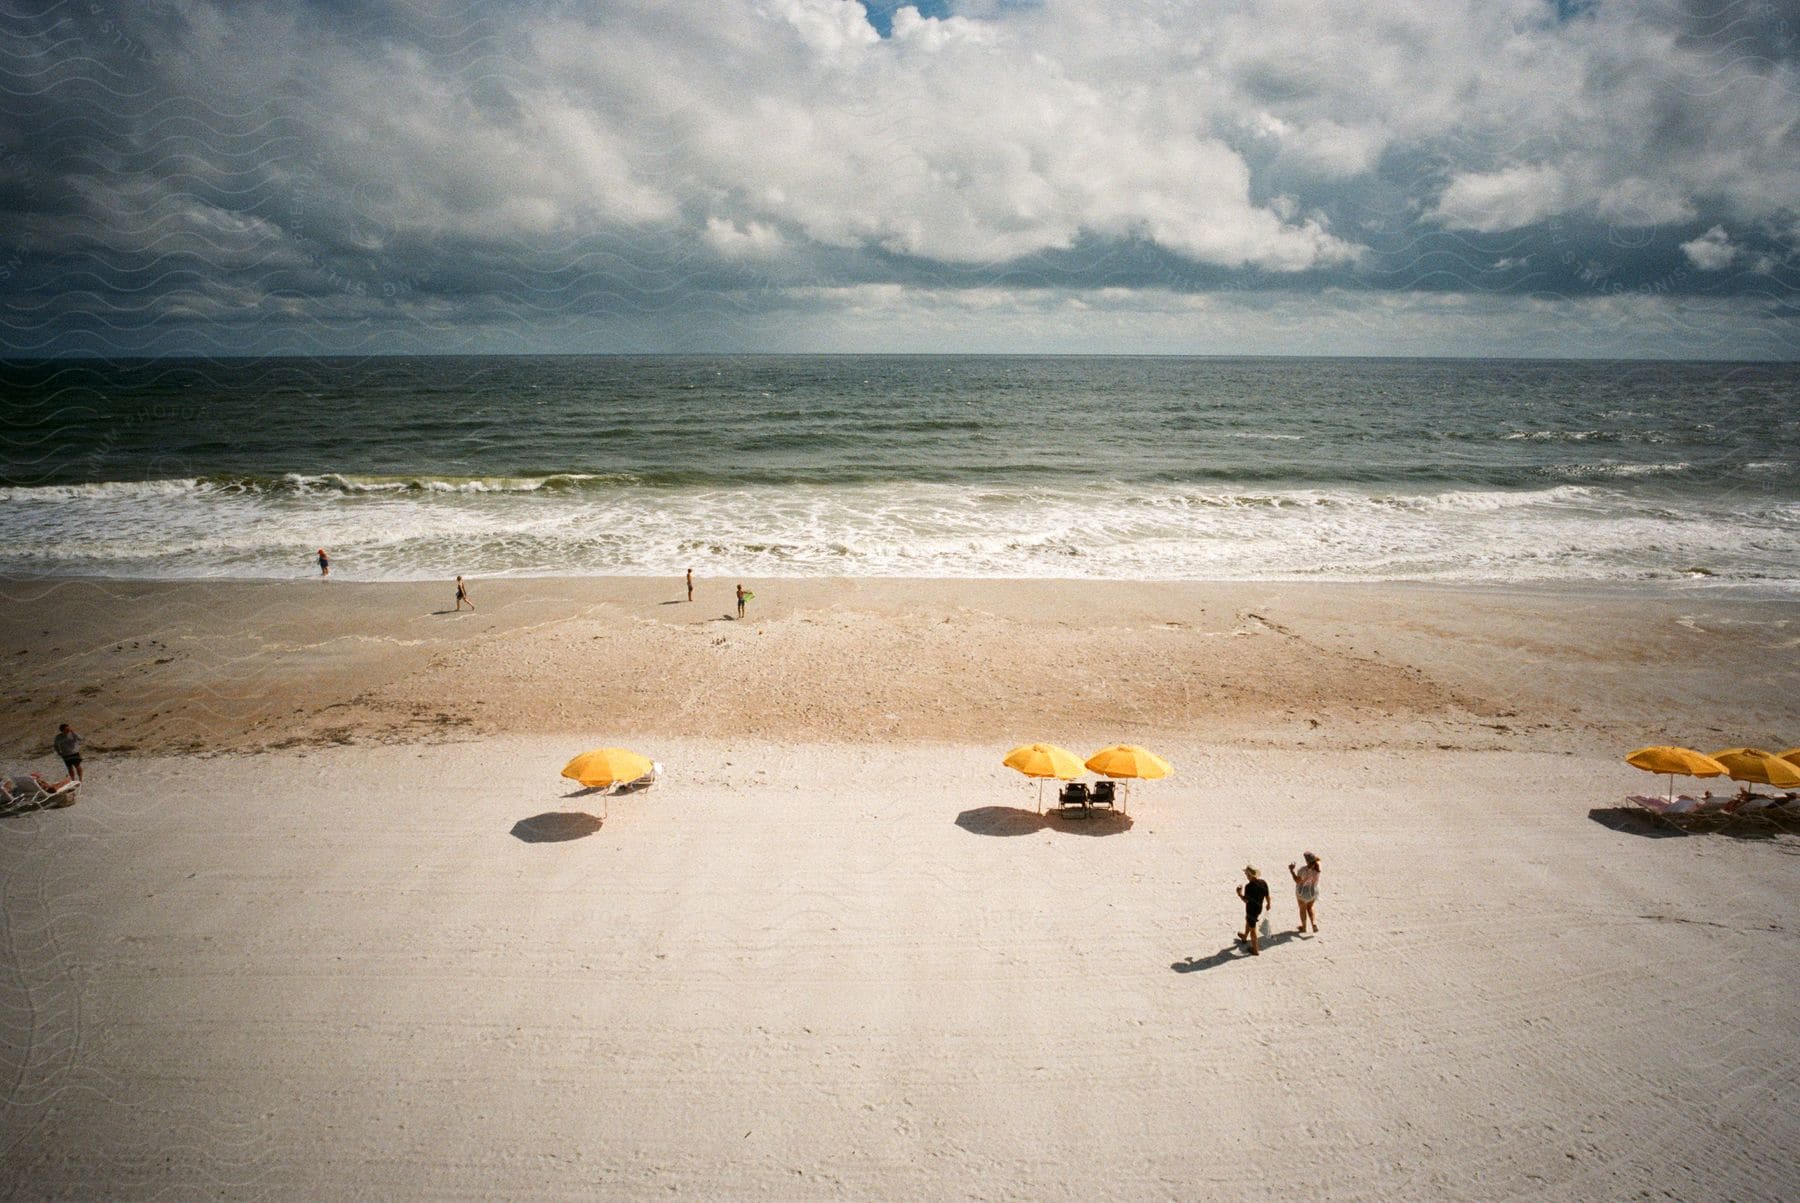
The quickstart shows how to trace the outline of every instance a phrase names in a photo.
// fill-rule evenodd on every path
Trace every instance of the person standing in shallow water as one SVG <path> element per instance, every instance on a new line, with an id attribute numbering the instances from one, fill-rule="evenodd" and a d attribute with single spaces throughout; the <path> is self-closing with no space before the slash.
<path id="1" fill-rule="evenodd" d="M 317 560 L 320 570 L 321 577 L 325 577 L 329 576 L 330 568 L 330 559 L 325 550 L 321 547 L 317 552 Z"/>
<path id="2" fill-rule="evenodd" d="M 1297 871 L 1293 862 L 1288 865 L 1295 884 L 1299 915 L 1299 924 L 1297 931 L 1303 933 L 1307 931 L 1309 922 L 1313 933 L 1318 932 L 1314 908 L 1317 898 L 1321 864 L 1315 854 L 1309 851 L 1303 853 L 1304 867 Z"/>
<path id="3" fill-rule="evenodd" d="M 737 616 L 740 620 L 745 617 L 746 609 L 746 601 L 744 588 L 741 583 L 736 585 L 736 608 Z"/>
<path id="4" fill-rule="evenodd" d="M 1251 955 L 1260 955 L 1257 927 L 1257 921 L 1268 902 L 1269 894 L 1267 883 L 1261 879 L 1259 872 L 1254 866 L 1246 866 L 1244 871 L 1247 879 L 1246 883 L 1237 887 L 1236 892 L 1245 905 L 1245 928 L 1238 938 L 1249 946 Z"/>

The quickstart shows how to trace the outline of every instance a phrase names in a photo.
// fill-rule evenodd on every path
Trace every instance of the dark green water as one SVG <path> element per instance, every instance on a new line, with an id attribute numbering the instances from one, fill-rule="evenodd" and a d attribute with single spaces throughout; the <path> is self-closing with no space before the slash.
<path id="1" fill-rule="evenodd" d="M 804 356 L 796 357 L 389 359 L 0 365 L 9 436 L 0 457 L 0 570 L 140 576 L 290 576 L 324 543 L 345 575 L 398 578 L 464 573 L 673 573 L 684 567 L 756 575 L 824 574 L 1636 580 L 1690 577 L 1782 583 L 1800 578 L 1800 369 L 1787 365 L 1452 361 Z"/>

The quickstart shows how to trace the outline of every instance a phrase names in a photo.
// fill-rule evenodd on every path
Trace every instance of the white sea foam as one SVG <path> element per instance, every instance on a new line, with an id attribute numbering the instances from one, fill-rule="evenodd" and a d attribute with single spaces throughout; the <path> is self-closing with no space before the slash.
<path id="1" fill-rule="evenodd" d="M 0 486 L 0 502 L 33 505 L 67 501 L 83 502 L 183 497 L 209 491 L 210 486 L 196 477 L 160 480 L 104 482 L 34 486 Z"/>
<path id="2" fill-rule="evenodd" d="M 1625 479 L 1660 476 L 1674 476 L 1694 471 L 1694 465 L 1685 461 L 1663 463 L 1587 463 L 1554 466 L 1545 470 L 1548 475 L 1567 479 Z"/>
<path id="3" fill-rule="evenodd" d="M 158 578 L 289 577 L 307 573 L 316 547 L 332 550 L 335 575 L 365 579 L 425 579 L 455 575 L 665 575 L 689 566 L 711 574 L 1207 579 L 1401 579 L 1477 581 L 1676 579 L 1699 567 L 1715 578 L 1800 583 L 1800 503 L 1743 492 L 1705 502 L 1659 500 L 1654 508 L 1596 484 L 1563 484 L 1536 490 L 1217 489 L 1112 485 L 1000 487 L 919 483 L 856 486 L 489 488 L 269 489 L 187 480 L 0 490 L 0 571 Z"/>
<path id="4" fill-rule="evenodd" d="M 380 494 L 418 492 L 443 493 L 529 493 L 578 486 L 583 482 L 602 479 L 597 474 L 565 473 L 528 477 L 488 476 L 481 477 L 401 476 L 358 475 L 330 473 L 316 475 L 290 474 L 282 478 L 282 484 L 296 491 Z M 627 484 L 631 477 L 617 476 L 613 480 Z"/>

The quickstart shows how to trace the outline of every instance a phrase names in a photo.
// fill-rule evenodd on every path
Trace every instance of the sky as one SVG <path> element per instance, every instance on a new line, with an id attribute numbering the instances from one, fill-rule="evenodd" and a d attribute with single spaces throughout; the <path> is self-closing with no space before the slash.
<path id="1" fill-rule="evenodd" d="M 561 0 L 83 0 L 0 8 L 0 355 L 810 352 L 1395 355 L 1800 359 L 1800 13 L 1770 0 L 928 0 Z"/>

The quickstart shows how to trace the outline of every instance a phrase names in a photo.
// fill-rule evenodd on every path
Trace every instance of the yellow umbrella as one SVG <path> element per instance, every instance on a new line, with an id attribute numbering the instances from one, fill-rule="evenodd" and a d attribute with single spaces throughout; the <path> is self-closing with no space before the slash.
<path id="1" fill-rule="evenodd" d="M 1099 774 L 1116 778 L 1161 779 L 1171 774 L 1173 769 L 1169 762 L 1140 746 L 1121 744 L 1101 749 L 1087 760 L 1085 767 Z"/>
<path id="2" fill-rule="evenodd" d="M 1723 765 L 1733 780 L 1770 785 L 1777 788 L 1790 789 L 1800 787 L 1800 769 L 1780 758 L 1756 748 L 1733 748 L 1713 754 L 1713 759 Z"/>
<path id="3" fill-rule="evenodd" d="M 1800 747 L 1794 747 L 1777 754 L 1779 758 L 1800 768 Z"/>
<path id="4" fill-rule="evenodd" d="M 584 753 L 574 758 L 563 768 L 561 775 L 590 788 L 600 788 L 637 780 L 650 774 L 654 764 L 649 758 L 622 748 L 608 747 Z"/>
<path id="5" fill-rule="evenodd" d="M 1138 745 L 1118 744 L 1101 749 L 1086 761 L 1085 767 L 1098 774 L 1112 778 L 1137 779 L 1158 779 L 1168 777 L 1173 771 L 1172 764 Z M 1129 783 L 1127 783 L 1124 808 L 1128 814 Z"/>
<path id="6" fill-rule="evenodd" d="M 1070 780 L 1084 772 L 1082 763 L 1073 753 L 1055 744 L 1034 743 L 1017 747 L 1010 751 L 1003 760 L 1003 765 L 1016 769 L 1028 777 L 1039 779 L 1038 809 L 1041 814 L 1042 781 L 1047 778 Z"/>
<path id="7" fill-rule="evenodd" d="M 1701 777 L 1714 777 L 1727 774 L 1728 768 L 1715 759 L 1692 749 L 1674 746 L 1649 746 L 1635 751 L 1625 758 L 1625 762 L 1637 768 L 1654 773 L 1670 775 L 1670 798 L 1673 794 L 1673 775 L 1683 775 Z"/>

